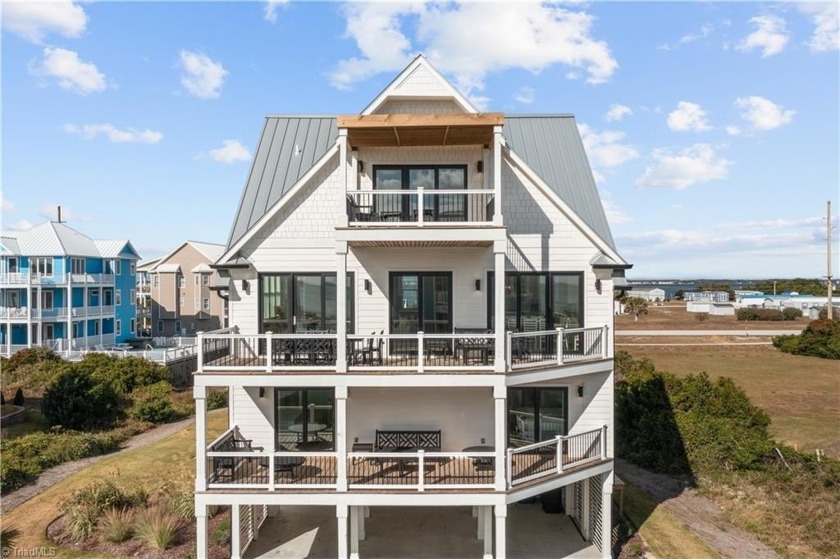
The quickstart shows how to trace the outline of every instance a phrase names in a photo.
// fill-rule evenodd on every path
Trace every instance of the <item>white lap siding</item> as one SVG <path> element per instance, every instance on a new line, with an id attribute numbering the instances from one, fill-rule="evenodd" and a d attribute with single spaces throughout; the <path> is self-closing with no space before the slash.
<path id="1" fill-rule="evenodd" d="M 481 438 L 488 445 L 494 444 L 494 402 L 491 388 L 442 387 L 438 388 L 368 388 L 350 387 L 347 406 L 348 428 L 348 448 L 357 437 L 360 442 L 375 443 L 375 430 L 442 430 L 442 451 L 459 451 L 469 446 L 481 445 Z"/>
<path id="2" fill-rule="evenodd" d="M 233 425 L 238 426 L 243 437 L 247 439 L 251 439 L 254 446 L 261 446 L 267 451 L 273 451 L 275 447 L 274 426 L 274 388 L 266 388 L 264 397 L 259 397 L 259 387 L 248 387 L 234 386 L 231 391 L 232 405 Z"/>

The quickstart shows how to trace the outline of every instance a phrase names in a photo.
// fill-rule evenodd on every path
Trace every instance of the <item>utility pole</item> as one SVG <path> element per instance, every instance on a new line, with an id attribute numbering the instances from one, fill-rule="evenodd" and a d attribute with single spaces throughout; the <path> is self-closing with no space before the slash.
<path id="1" fill-rule="evenodd" d="M 832 276 L 831 253 L 831 233 L 832 229 L 831 224 L 831 202 L 830 199 L 827 203 L 827 304 L 827 320 L 833 320 L 833 304 L 832 300 L 833 284 Z"/>

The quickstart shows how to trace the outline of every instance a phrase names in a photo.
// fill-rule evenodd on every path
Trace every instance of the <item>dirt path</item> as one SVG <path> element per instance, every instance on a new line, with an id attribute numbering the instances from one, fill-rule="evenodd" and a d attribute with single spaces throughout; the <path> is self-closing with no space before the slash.
<path id="1" fill-rule="evenodd" d="M 754 536 L 730 523 L 726 518 L 725 511 L 711 500 L 698 494 L 695 490 L 684 486 L 682 482 L 669 476 L 652 473 L 617 458 L 616 463 L 616 472 L 623 479 L 649 494 L 714 550 L 725 557 L 751 559 L 777 559 L 776 552 L 761 542 Z"/>
<path id="2" fill-rule="evenodd" d="M 100 460 L 128 450 L 145 446 L 165 438 L 181 430 L 193 422 L 195 418 L 190 418 L 180 421 L 163 425 L 130 438 L 118 452 L 90 457 L 58 465 L 42 472 L 35 482 L 3 496 L 0 502 L 0 512 L 6 513 L 28 500 L 75 473 Z"/>

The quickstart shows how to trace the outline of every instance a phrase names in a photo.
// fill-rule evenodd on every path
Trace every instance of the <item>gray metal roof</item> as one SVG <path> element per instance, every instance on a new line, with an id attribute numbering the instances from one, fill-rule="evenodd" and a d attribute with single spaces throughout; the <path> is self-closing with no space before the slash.
<path id="1" fill-rule="evenodd" d="M 268 116 L 266 121 L 227 244 L 229 248 L 246 234 L 291 187 L 334 145 L 338 134 L 335 117 L 285 116 Z"/>
<path id="2" fill-rule="evenodd" d="M 121 257 L 126 258 L 138 258 L 137 253 L 129 241 L 124 239 L 114 240 L 93 240 L 63 223 L 48 221 L 28 230 L 2 233 L 2 243 L 9 253 L 27 256 L 69 256 L 103 258 Z"/>
<path id="3" fill-rule="evenodd" d="M 94 243 L 98 249 L 102 257 L 111 258 L 121 257 L 126 258 L 139 258 L 130 242 L 124 239 L 116 239 L 114 240 L 95 240 Z"/>
<path id="4" fill-rule="evenodd" d="M 605 242 L 615 251 L 615 245 L 574 116 L 563 114 L 559 115 L 506 115 L 503 134 L 509 146 L 550 188 Z"/>

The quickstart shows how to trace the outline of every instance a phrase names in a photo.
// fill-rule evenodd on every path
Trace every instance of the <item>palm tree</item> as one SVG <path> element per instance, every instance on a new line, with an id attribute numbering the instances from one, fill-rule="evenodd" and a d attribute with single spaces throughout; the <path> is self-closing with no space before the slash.
<path id="1" fill-rule="evenodd" d="M 640 315 L 648 313 L 648 301 L 640 297 L 628 297 L 624 302 L 626 311 L 634 315 L 634 321 L 638 321 Z"/>

